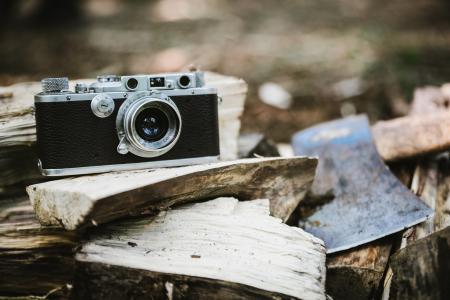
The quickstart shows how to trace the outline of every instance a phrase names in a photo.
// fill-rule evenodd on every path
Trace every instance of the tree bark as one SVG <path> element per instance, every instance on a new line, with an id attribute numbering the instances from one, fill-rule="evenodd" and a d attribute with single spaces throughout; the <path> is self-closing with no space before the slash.
<path id="1" fill-rule="evenodd" d="M 450 227 L 448 227 L 410 244 L 396 253 L 391 257 L 390 264 L 394 274 L 390 291 L 390 299 L 450 299 Z"/>
<path id="2" fill-rule="evenodd" d="M 450 225 L 450 215 L 447 210 L 450 206 L 450 162 L 448 154 L 441 154 L 419 160 L 415 169 L 411 184 L 411 190 L 415 193 L 429 206 L 435 211 L 435 215 L 428 220 L 405 231 L 401 240 L 399 248 L 403 249 L 407 248 L 417 240 L 421 241 L 434 232 Z M 433 299 L 440 291 L 435 291 L 430 287 L 421 290 L 419 294 L 409 295 L 408 289 L 418 284 L 415 280 L 420 277 L 421 272 L 430 272 L 430 269 L 425 264 L 421 263 L 422 257 L 412 252 L 407 252 L 411 254 L 410 261 L 416 260 L 410 268 L 408 276 L 403 272 L 407 269 L 399 269 L 394 261 L 395 254 L 392 258 L 385 280 L 383 294 L 383 299 L 391 299 L 416 298 Z M 436 115 L 448 113 L 450 108 L 448 104 L 450 100 L 450 94 L 444 91 L 444 85 L 442 88 L 430 87 L 420 88 L 415 90 L 414 97 L 411 108 L 410 115 L 420 118 L 432 119 Z"/>
<path id="3" fill-rule="evenodd" d="M 358 248 L 327 256 L 327 279 L 326 288 L 327 292 L 334 300 L 345 299 L 375 299 L 388 262 L 392 244 L 391 238 L 385 238 L 359 247 Z"/>
<path id="4" fill-rule="evenodd" d="M 372 131 L 377 149 L 381 157 L 386 161 L 393 161 L 442 151 L 450 149 L 450 112 L 441 112 L 433 114 L 418 116 L 409 116 L 386 121 L 381 121 L 372 126 Z"/>

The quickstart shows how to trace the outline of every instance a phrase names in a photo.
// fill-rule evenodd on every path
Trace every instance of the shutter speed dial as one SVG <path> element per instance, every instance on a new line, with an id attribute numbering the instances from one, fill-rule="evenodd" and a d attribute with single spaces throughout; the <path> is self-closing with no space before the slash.
<path id="1" fill-rule="evenodd" d="M 101 118 L 105 118 L 109 116 L 113 113 L 115 106 L 115 105 L 114 101 L 112 97 L 106 94 L 99 94 L 94 97 L 91 102 L 91 107 L 92 111 L 96 116 Z"/>

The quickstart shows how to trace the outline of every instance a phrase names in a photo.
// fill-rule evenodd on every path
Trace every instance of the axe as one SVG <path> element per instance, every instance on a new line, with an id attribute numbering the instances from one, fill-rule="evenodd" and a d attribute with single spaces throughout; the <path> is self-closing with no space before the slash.
<path id="1" fill-rule="evenodd" d="M 450 113 L 441 113 L 418 117 L 412 116 L 376 123 L 371 129 L 366 116 L 357 116 L 324 123 L 299 132 L 293 136 L 293 146 L 295 155 L 310 155 L 319 156 L 319 163 L 315 180 L 311 190 L 311 198 L 327 199 L 325 203 L 317 208 L 312 214 L 301 221 L 301 227 L 324 240 L 329 253 L 345 250 L 383 237 L 424 221 L 432 214 L 432 210 L 403 185 L 388 169 L 382 160 L 393 161 L 443 150 L 450 148 Z"/>

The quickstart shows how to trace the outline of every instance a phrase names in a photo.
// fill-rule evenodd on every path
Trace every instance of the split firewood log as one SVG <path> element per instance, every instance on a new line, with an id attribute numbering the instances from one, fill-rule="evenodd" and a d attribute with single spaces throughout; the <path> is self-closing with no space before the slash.
<path id="1" fill-rule="evenodd" d="M 447 152 L 419 161 L 415 171 L 411 188 L 422 200 L 435 210 L 435 215 L 427 221 L 414 227 L 414 234 L 411 236 L 415 239 L 419 239 L 444 228 L 450 226 L 450 153 Z M 438 116 L 439 114 L 450 113 L 450 84 L 445 84 L 441 88 L 427 87 L 416 90 L 410 114 L 416 116 L 421 117 L 425 116 L 429 117 Z M 448 132 L 442 134 L 445 136 Z"/>
<path id="2" fill-rule="evenodd" d="M 386 161 L 393 161 L 442 151 L 450 149 L 450 111 L 448 112 L 440 112 L 427 115 L 417 116 L 408 116 L 387 121 L 381 121 L 372 126 L 372 131 L 377 149 L 381 157 Z"/>
<path id="3" fill-rule="evenodd" d="M 388 121 L 378 122 L 372 127 L 372 131 L 378 151 L 385 160 L 390 161 L 413 157 L 442 151 L 450 149 L 450 84 L 446 84 L 441 87 L 431 87 L 419 88 L 415 90 L 410 113 L 408 116 Z"/>
<path id="4" fill-rule="evenodd" d="M 430 260 L 434 260 L 436 256 L 441 257 L 446 250 L 434 247 L 434 233 L 440 230 L 444 231 L 450 229 L 450 158 L 448 153 L 443 153 L 419 162 L 414 173 L 411 188 L 425 203 L 435 210 L 435 214 L 430 219 L 407 230 L 403 235 L 399 251 L 391 258 L 385 282 L 384 299 L 439 299 L 441 294 L 446 293 L 447 287 L 441 284 L 442 278 L 434 276 L 435 272 L 442 274 L 448 273 L 449 266 L 444 263 L 438 262 L 430 264 Z M 415 246 L 416 241 L 422 245 L 429 245 L 427 251 L 417 248 L 422 246 Z M 426 282 L 427 289 L 421 288 L 418 282 Z M 404 254 L 397 256 L 398 252 Z"/>
<path id="5" fill-rule="evenodd" d="M 444 228 L 450 225 L 450 215 L 449 211 L 450 205 L 450 161 L 449 152 L 437 155 L 428 159 L 419 161 L 414 174 L 412 186 L 412 190 L 425 202 L 435 210 L 435 215 L 425 223 L 415 226 L 415 233 L 413 236 L 417 239 L 422 238 L 434 232 Z M 420 88 L 415 91 L 410 114 L 417 116 L 433 116 L 447 112 L 450 113 L 450 84 L 445 84 L 441 88 L 431 87 Z"/>
<path id="6" fill-rule="evenodd" d="M 441 279 L 434 276 L 435 268 L 428 265 L 430 259 L 439 254 L 441 249 L 431 248 L 421 253 L 406 249 L 416 249 L 415 242 L 431 245 L 433 238 L 428 236 L 435 232 L 450 227 L 450 158 L 448 153 L 442 153 L 437 155 L 424 158 L 418 162 L 412 178 L 411 189 L 429 206 L 435 210 L 435 214 L 428 220 L 407 230 L 403 235 L 400 245 L 400 249 L 391 259 L 385 280 L 383 292 L 383 299 L 420 299 L 424 298 L 431 299 L 438 298 L 441 292 L 446 293 L 447 288 L 439 283 Z M 419 88 L 415 91 L 410 114 L 418 118 L 422 117 L 429 119 L 450 112 L 450 85 L 445 85 L 440 88 L 432 87 Z M 439 272 L 448 272 L 448 267 L 444 264 L 436 267 Z M 405 269 L 399 262 L 402 261 L 410 260 Z M 419 282 L 426 282 L 428 287 L 424 289 L 419 286 Z M 402 252 L 411 255 L 409 259 L 397 254 Z M 427 133 L 432 135 L 430 144 L 436 135 L 432 133 Z M 446 136 L 447 132 L 442 135 Z"/>
<path id="7" fill-rule="evenodd" d="M 0 201 L 0 298 L 7 297 L 23 297 L 27 296 L 31 299 L 41 299 L 65 298 L 72 287 L 75 267 L 74 254 L 78 239 L 76 233 L 66 231 L 60 228 L 41 226 L 35 217 L 32 207 L 27 199 L 13 199 Z"/>
<path id="8" fill-rule="evenodd" d="M 74 299 L 135 299 L 140 298 L 163 299 L 325 299 L 325 250 L 323 242 L 299 228 L 286 225 L 276 218 L 269 216 L 269 200 L 257 200 L 242 202 L 232 198 L 219 198 L 204 203 L 190 204 L 159 213 L 156 217 L 149 217 L 110 224 L 94 229 L 89 239 L 82 247 L 76 256 L 77 263 L 76 282 L 74 286 Z"/>
<path id="9" fill-rule="evenodd" d="M 312 184 L 317 163 L 316 158 L 297 157 L 295 158 L 256 158 L 174 168 L 117 172 L 57 180 L 29 186 L 27 190 L 39 220 L 45 225 L 58 225 L 70 230 L 99 224 L 132 215 L 148 214 L 180 203 L 223 196 L 235 196 L 242 200 L 249 200 L 257 198 L 270 198 L 271 214 L 286 221 Z"/>
<path id="10" fill-rule="evenodd" d="M 408 116 L 388 121 L 379 122 L 374 125 L 372 130 L 377 147 L 380 154 L 385 160 L 390 161 L 413 157 L 426 154 L 435 153 L 450 149 L 450 84 L 446 84 L 441 87 L 431 87 L 419 88 L 415 90 L 410 112 Z"/>
<path id="11" fill-rule="evenodd" d="M 415 241 L 411 243 L 391 256 L 390 263 L 393 275 L 389 293 L 389 299 L 448 299 L 450 292 L 450 226 L 431 234 L 424 238 Z"/>
<path id="12" fill-rule="evenodd" d="M 339 253 L 327 255 L 327 277 L 326 288 L 327 292 L 334 300 L 345 299 L 375 299 L 387 265 L 392 245 L 392 239 L 386 238 L 349 250 Z"/>
<path id="13" fill-rule="evenodd" d="M 435 113 L 439 113 L 443 111 L 450 111 L 450 82 L 440 87 L 430 86 L 418 88 L 414 91 L 414 95 L 409 114 L 412 115 L 427 115 Z"/>
<path id="14" fill-rule="evenodd" d="M 449 153 L 444 153 L 419 162 L 414 175 L 412 185 L 412 190 L 426 203 L 432 208 L 434 209 L 435 213 L 429 220 L 414 227 L 414 234 L 409 237 L 410 240 L 414 240 L 423 238 L 434 232 L 450 226 L 450 158 Z"/>
<path id="15" fill-rule="evenodd" d="M 37 158 L 33 146 L 36 141 L 34 111 L 33 106 L 35 94 L 42 90 L 39 82 L 17 84 L 7 87 L 0 87 L 0 197 L 2 189 L 20 183 L 46 179 L 38 174 L 37 166 Z M 238 158 L 238 139 L 240 127 L 240 118 L 243 112 L 247 89 L 247 84 L 241 79 L 209 72 L 205 72 L 205 85 L 217 88 L 219 96 L 222 100 L 219 106 L 219 127 L 221 156 L 221 160 L 232 160 Z M 70 86 L 73 91 L 74 84 L 78 81 L 71 81 Z M 81 81 L 88 83 L 93 82 L 92 78 Z M 15 171 L 17 165 L 20 165 L 20 173 Z"/>

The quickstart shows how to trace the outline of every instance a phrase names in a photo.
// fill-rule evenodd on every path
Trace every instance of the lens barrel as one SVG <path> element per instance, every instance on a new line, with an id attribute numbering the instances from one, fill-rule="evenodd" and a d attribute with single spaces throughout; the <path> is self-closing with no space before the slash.
<path id="1" fill-rule="evenodd" d="M 179 137 L 182 123 L 180 114 L 176 105 L 167 97 L 159 98 L 148 96 L 138 97 L 127 100 L 121 107 L 118 114 L 116 122 L 116 126 L 118 130 L 119 139 L 126 138 L 128 145 L 128 150 L 137 156 L 146 157 L 154 157 L 162 155 L 171 149 L 176 143 Z"/>

